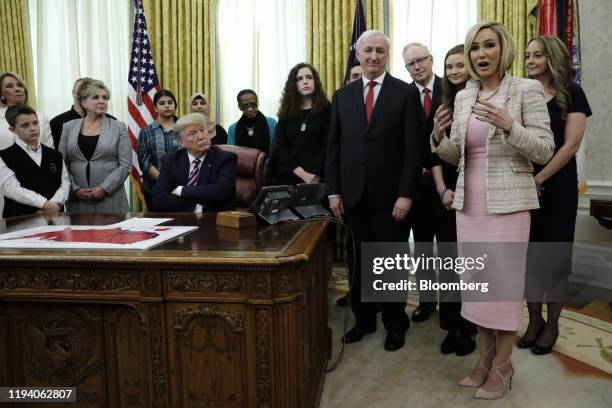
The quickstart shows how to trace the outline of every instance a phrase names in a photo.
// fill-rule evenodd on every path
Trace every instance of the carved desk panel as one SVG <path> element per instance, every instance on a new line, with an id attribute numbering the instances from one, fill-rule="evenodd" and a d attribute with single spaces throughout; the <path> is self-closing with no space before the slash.
<path id="1" fill-rule="evenodd" d="M 215 215 L 179 214 L 146 214 L 150 217 L 175 218 L 169 225 L 199 225 L 197 231 L 146 251 L 0 249 L 0 384 L 7 386 L 74 386 L 77 390 L 77 407 L 295 407 L 310 408 L 318 405 L 327 357 L 328 339 L 326 294 L 331 265 L 331 249 L 325 238 L 326 222 L 322 221 L 238 230 L 215 226 Z M 36 216 L 2 220 L 1 233 L 42 225 L 106 225 L 142 214 L 61 215 Z M 52 408 L 53 404 L 19 404 Z"/>

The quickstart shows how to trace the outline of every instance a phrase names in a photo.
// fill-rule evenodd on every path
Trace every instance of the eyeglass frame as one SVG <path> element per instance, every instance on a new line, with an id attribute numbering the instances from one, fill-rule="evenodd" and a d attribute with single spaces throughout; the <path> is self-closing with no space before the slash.
<path id="1" fill-rule="evenodd" d="M 244 112 L 245 111 L 249 109 L 249 108 L 256 109 L 258 108 L 258 102 L 253 102 L 255 103 L 251 103 L 239 104 L 239 109 Z"/>
<path id="2" fill-rule="evenodd" d="M 431 54 L 428 55 L 420 58 L 419 58 L 409 63 L 405 64 L 405 68 L 408 70 L 410 70 L 414 68 L 417 63 L 420 65 L 422 65 L 427 59 L 431 57 Z"/>

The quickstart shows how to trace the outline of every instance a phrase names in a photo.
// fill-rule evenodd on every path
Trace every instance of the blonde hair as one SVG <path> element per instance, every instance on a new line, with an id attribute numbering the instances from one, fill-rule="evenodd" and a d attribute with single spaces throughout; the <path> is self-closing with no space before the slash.
<path id="1" fill-rule="evenodd" d="M 465 45 L 464 54 L 466 61 L 468 74 L 474 79 L 477 80 L 481 79 L 476 72 L 471 60 L 470 53 L 474 40 L 479 31 L 487 28 L 496 33 L 499 41 L 501 50 L 499 70 L 501 74 L 508 72 L 511 68 L 516 56 L 516 46 L 512 36 L 508 29 L 501 23 L 494 21 L 483 21 L 471 27 L 468 31 L 465 38 Z"/>
<path id="2" fill-rule="evenodd" d="M 17 81 L 20 86 L 24 88 L 25 96 L 25 103 L 27 103 L 28 99 L 28 90 L 23 80 L 20 76 L 13 72 L 7 71 L 5 71 L 0 73 L 0 88 L 5 78 L 9 77 L 13 77 Z M 8 105 L 7 104 L 6 98 L 0 95 L 0 105 L 4 106 Z M 1 93 L 1 88 L 0 91 Z"/>
<path id="3" fill-rule="evenodd" d="M 194 113 L 190 113 L 183 116 L 177 121 L 174 126 L 174 130 L 177 136 L 177 140 L 181 138 L 181 132 L 186 128 L 191 125 L 199 125 L 206 129 L 209 124 L 209 118 L 205 115 L 201 113 L 196 112 Z"/>
<path id="4" fill-rule="evenodd" d="M 542 47 L 545 54 L 548 60 L 548 69 L 551 75 L 551 84 L 555 91 L 555 96 L 561 112 L 561 116 L 565 121 L 571 102 L 571 98 L 568 88 L 573 81 L 574 72 L 569 62 L 570 58 L 569 53 L 564 43 L 557 36 L 537 36 L 532 38 L 528 41 L 528 45 L 534 41 L 538 42 Z"/>
<path id="5" fill-rule="evenodd" d="M 94 79 L 88 78 L 83 78 L 78 88 L 77 93 L 79 106 L 85 111 L 86 110 L 83 104 L 84 101 L 92 96 L 97 89 L 103 89 L 106 93 L 109 100 L 111 96 L 110 91 L 106 85 L 102 81 Z"/>

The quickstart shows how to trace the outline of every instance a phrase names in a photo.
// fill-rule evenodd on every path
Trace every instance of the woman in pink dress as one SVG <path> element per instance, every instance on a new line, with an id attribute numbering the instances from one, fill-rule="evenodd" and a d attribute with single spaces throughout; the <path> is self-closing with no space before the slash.
<path id="1" fill-rule="evenodd" d="M 554 143 L 542 85 L 536 81 L 513 77 L 508 74 L 516 54 L 515 44 L 507 28 L 498 22 L 481 22 L 470 29 L 466 35 L 465 52 L 468 71 L 472 78 L 456 96 L 453 114 L 441 110 L 436 113 L 431 149 L 444 160 L 458 166 L 459 173 L 453 206 L 457 211 L 457 240 L 459 245 L 467 243 L 500 243 L 487 246 L 489 258 L 497 260 L 486 266 L 487 279 L 491 287 L 497 286 L 507 292 L 501 301 L 463 301 L 461 315 L 478 326 L 480 358 L 472 373 L 461 381 L 459 385 L 477 388 L 474 398 L 495 399 L 501 398 L 509 388 L 514 371 L 510 359 L 516 334 L 522 323 L 522 300 L 527 246 L 530 228 L 530 210 L 538 207 L 538 199 L 531 162 L 546 163 L 553 154 Z M 451 126 L 451 139 L 444 137 L 444 130 Z"/>

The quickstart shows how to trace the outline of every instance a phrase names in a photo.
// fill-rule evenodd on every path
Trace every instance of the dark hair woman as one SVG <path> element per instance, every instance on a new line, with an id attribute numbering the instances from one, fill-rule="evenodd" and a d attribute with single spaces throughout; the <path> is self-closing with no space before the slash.
<path id="1" fill-rule="evenodd" d="M 301 63 L 292 68 L 287 78 L 281 99 L 281 105 L 278 113 L 279 121 L 276 130 L 274 143 L 271 155 L 270 173 L 268 183 L 283 184 L 297 184 L 307 182 L 320 182 L 323 176 L 326 145 L 331 115 L 331 106 L 323 89 L 319 74 L 311 64 Z"/>
<path id="2" fill-rule="evenodd" d="M 139 165 L 143 175 L 143 186 L 146 203 L 149 211 L 153 211 L 153 193 L 156 181 L 159 177 L 160 162 L 161 158 L 164 154 L 176 151 L 180 148 L 176 140 L 176 134 L 174 130 L 174 123 L 179 119 L 175 116 L 177 105 L 176 98 L 172 92 L 163 88 L 155 94 L 153 100 L 158 117 L 158 119 L 140 130 L 138 141 L 138 149 L 137 149 Z"/>

